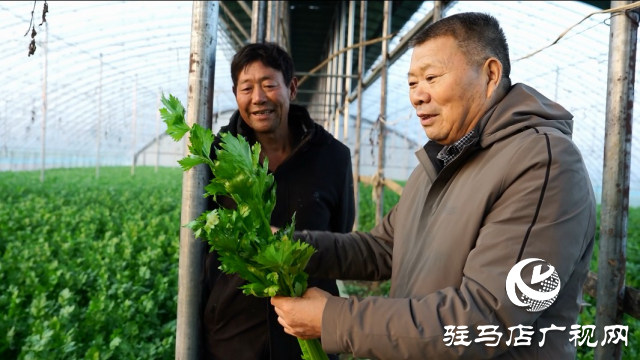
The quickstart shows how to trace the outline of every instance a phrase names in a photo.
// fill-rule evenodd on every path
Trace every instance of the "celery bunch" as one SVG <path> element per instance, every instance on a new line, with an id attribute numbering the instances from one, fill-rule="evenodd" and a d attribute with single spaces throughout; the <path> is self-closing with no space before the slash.
<path id="1" fill-rule="evenodd" d="M 195 124 L 191 128 L 184 120 L 185 109 L 177 98 L 170 94 L 168 99 L 162 95 L 162 102 L 165 107 L 160 109 L 161 117 L 167 125 L 167 133 L 177 142 L 189 132 L 189 149 L 190 155 L 178 161 L 185 172 L 199 164 L 207 164 L 215 176 L 205 188 L 205 197 L 212 196 L 215 201 L 218 196 L 227 196 L 233 199 L 237 205 L 236 209 L 220 208 L 202 213 L 199 217 L 185 226 L 193 230 L 196 237 L 207 241 L 218 254 L 221 265 L 220 270 L 228 274 L 236 274 L 248 282 L 241 288 L 245 294 L 260 297 L 271 297 L 277 295 L 299 298 L 306 290 L 308 276 L 304 270 L 315 249 L 307 243 L 293 240 L 295 216 L 289 225 L 273 234 L 270 225 L 270 218 L 276 202 L 276 186 L 273 175 L 268 173 L 268 159 L 264 159 L 263 164 L 259 163 L 260 143 L 250 146 L 242 136 L 235 137 L 228 133 L 221 134 L 221 149 L 215 149 L 215 160 L 211 160 L 210 153 L 214 138 L 212 131 Z M 328 359 L 318 340 L 299 340 L 304 360 Z"/>

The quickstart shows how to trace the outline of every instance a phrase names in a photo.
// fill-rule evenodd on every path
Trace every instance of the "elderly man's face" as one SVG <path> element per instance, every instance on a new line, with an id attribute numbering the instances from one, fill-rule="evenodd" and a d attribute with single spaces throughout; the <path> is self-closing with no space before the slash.
<path id="1" fill-rule="evenodd" d="M 477 121 L 486 111 L 487 97 L 487 79 L 480 66 L 470 66 L 465 54 L 458 48 L 457 42 L 454 38 L 447 36 L 432 39 L 414 48 L 412 56 L 408 80 L 410 89 L 410 99 L 414 107 L 428 138 L 443 145 L 451 145 L 471 130 Z"/>
<path id="2" fill-rule="evenodd" d="M 234 91 L 241 116 L 255 132 L 266 134 L 274 133 L 286 129 L 290 102 L 295 97 L 297 89 L 297 79 L 292 79 L 291 84 L 287 87 L 282 73 L 264 64 L 259 60 L 250 64 L 239 74 L 237 87 Z"/>

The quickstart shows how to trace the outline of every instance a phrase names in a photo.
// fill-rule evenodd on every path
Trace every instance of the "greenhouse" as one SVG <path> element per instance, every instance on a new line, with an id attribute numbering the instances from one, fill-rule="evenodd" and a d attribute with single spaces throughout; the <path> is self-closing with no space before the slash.
<path id="1" fill-rule="evenodd" d="M 638 358 L 640 346 L 640 203 L 640 137 L 635 90 L 638 7 L 627 1 L 380 1 L 224 1 L 218 2 L 68 1 L 0 2 L 1 63 L 5 69 L 0 76 L 0 257 L 0 335 L 0 359 L 206 359 L 197 350 L 202 330 L 199 323 L 200 290 L 195 290 L 202 267 L 201 245 L 186 225 L 203 211 L 203 172 L 184 171 L 178 161 L 189 155 L 187 136 L 176 142 L 160 110 L 167 105 L 161 100 L 172 95 L 186 107 L 185 122 L 209 127 L 215 136 L 239 109 L 230 66 L 235 53 L 248 43 L 277 42 L 293 58 L 298 86 L 293 104 L 306 108 L 312 120 L 349 149 L 354 184 L 355 220 L 350 229 L 368 233 L 397 204 L 429 141 L 412 103 L 407 77 L 412 61 L 411 39 L 420 31 L 440 19 L 468 12 L 482 12 L 497 18 L 508 42 L 512 84 L 526 84 L 573 114 L 572 140 L 582 157 L 597 207 L 597 231 L 591 266 L 580 299 L 579 325 L 612 324 L 612 318 L 628 326 L 628 342 L 600 348 L 577 346 L 577 359 Z M 338 281 L 341 297 L 389 296 L 389 281 Z M 620 17 L 626 19 L 632 35 L 624 39 L 612 29 Z M 608 128 L 614 109 L 628 118 L 618 118 L 619 129 Z M 615 80 L 627 84 L 618 99 L 612 93 Z M 598 258 L 605 253 L 616 262 L 607 268 Z M 621 143 L 610 143 L 608 135 L 620 130 Z M 607 163 L 616 154 L 622 157 L 620 169 Z M 612 61 L 612 54 L 626 50 L 627 59 Z M 610 234 L 605 243 L 600 224 L 607 224 Z M 339 359 L 357 359 L 357 354 L 342 354 Z M 611 80 L 617 68 L 625 75 Z"/>

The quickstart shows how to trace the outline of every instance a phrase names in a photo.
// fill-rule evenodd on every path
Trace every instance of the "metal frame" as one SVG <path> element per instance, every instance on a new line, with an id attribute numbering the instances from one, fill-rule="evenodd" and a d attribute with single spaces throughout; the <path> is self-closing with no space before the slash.
<path id="1" fill-rule="evenodd" d="M 376 175 L 375 188 L 374 192 L 376 205 L 375 216 L 375 224 L 377 225 L 381 223 L 384 216 L 384 174 L 385 152 L 385 144 L 386 136 L 385 123 L 387 116 L 386 109 L 387 111 L 386 97 L 388 89 L 387 87 L 388 79 L 389 55 L 388 50 L 389 40 L 385 39 L 382 43 L 382 60 L 380 64 L 381 90 L 380 113 L 377 123 L 378 129 L 378 170 Z M 384 2 L 382 36 L 385 37 L 390 34 L 391 24 L 391 11 L 392 3 L 388 0 Z"/>
<path id="2" fill-rule="evenodd" d="M 237 19 L 224 3 L 224 1 L 220 1 L 219 3 L 221 8 L 224 12 L 234 24 L 239 31 L 241 32 L 244 37 L 246 41 L 250 40 L 251 38 L 250 34 L 245 30 Z M 231 29 L 229 26 L 229 30 L 231 31 Z M 242 40 L 241 43 L 243 43 Z M 224 19 L 219 19 L 222 20 Z"/>
<path id="3" fill-rule="evenodd" d="M 252 21 L 251 36 L 251 43 L 261 43 L 265 41 L 266 27 L 266 5 L 265 1 L 253 1 L 252 6 L 252 10 L 251 17 Z"/>
<path id="4" fill-rule="evenodd" d="M 44 183 L 45 177 L 45 160 L 46 154 L 45 150 L 46 144 L 46 132 L 47 110 L 47 77 L 48 59 L 47 55 L 48 51 L 48 22 L 45 22 L 45 39 L 43 47 L 43 51 L 44 55 L 43 60 L 43 72 L 42 95 L 42 113 L 41 136 L 41 168 L 40 181 Z"/>
<path id="5" fill-rule="evenodd" d="M 96 179 L 99 179 L 100 171 L 100 147 L 101 133 L 102 111 L 102 91 L 103 69 L 103 56 L 100 52 L 100 68 L 99 87 L 98 92 L 99 90 L 98 103 L 98 112 L 96 136 L 97 147 L 96 152 Z"/>
<path id="6" fill-rule="evenodd" d="M 361 143 L 362 101 L 363 85 L 362 78 L 364 74 L 364 59 L 365 47 L 360 47 L 358 54 L 358 71 L 357 100 L 357 109 L 355 129 L 355 142 L 353 170 L 354 179 L 354 183 L 355 213 L 354 231 L 359 229 L 359 191 L 360 169 L 360 151 Z M 360 43 L 363 43 L 366 39 L 367 1 L 360 1 Z M 349 105 L 349 101 L 347 101 L 347 108 Z"/>
<path id="7" fill-rule="evenodd" d="M 629 192 L 629 186 L 633 105 L 638 23 L 639 19 L 638 14 L 632 11 L 621 11 L 612 15 L 610 26 L 610 37 L 605 136 L 599 251 L 598 265 L 599 279 L 597 287 L 596 328 L 596 335 L 598 339 L 604 338 L 604 327 L 623 323 L 623 307 L 618 305 L 624 304 L 625 292 L 626 240 Z M 611 359 L 620 359 L 622 355 L 622 343 L 595 347 L 595 360 Z M 611 1 L 612 8 L 628 5 L 630 1 Z"/>
<path id="8" fill-rule="evenodd" d="M 346 60 L 346 87 L 345 91 L 347 95 L 344 100 L 343 111 L 344 124 L 343 131 L 343 138 L 346 143 L 348 139 L 349 107 L 348 96 L 351 92 L 352 85 L 353 55 L 354 34 L 355 18 L 355 9 L 356 1 L 349 1 L 348 20 L 347 43 L 348 50 Z"/>
<path id="9" fill-rule="evenodd" d="M 133 95 L 132 118 L 132 156 L 131 175 L 133 176 L 135 175 L 136 155 L 136 132 L 137 134 L 136 119 L 137 89 L 138 77 L 136 73 L 133 91 Z"/>
<path id="10" fill-rule="evenodd" d="M 334 122 L 334 135 L 336 139 L 340 140 L 340 116 L 341 110 L 339 107 L 343 104 L 342 95 L 344 86 L 345 78 L 339 77 L 341 78 L 336 78 L 337 84 L 336 106 L 334 114 L 335 117 Z M 347 13 L 346 2 L 341 3 L 339 22 L 339 39 L 337 43 L 339 48 L 342 49 L 345 47 L 345 41 L 346 31 L 345 26 L 347 19 Z M 337 68 L 336 74 L 344 74 L 345 63 L 344 62 L 345 54 L 341 52 L 338 56 Z"/>
<path id="11" fill-rule="evenodd" d="M 187 112 L 187 123 L 191 126 L 197 122 L 206 129 L 212 128 L 215 61 L 217 41 L 217 24 L 219 9 L 218 2 L 193 1 L 192 30 L 190 53 L 191 64 L 189 69 Z M 180 226 L 180 237 L 177 322 L 176 329 L 176 349 L 175 358 L 183 360 L 197 360 L 201 357 L 200 314 L 201 287 L 199 280 L 202 270 L 204 251 L 204 242 L 194 237 L 193 231 Z M 209 176 L 205 165 L 199 165 L 183 173 L 181 219 L 181 224 L 185 224 L 193 220 L 206 210 L 206 201 L 202 196 L 203 184 L 209 183 Z M 185 147 L 185 154 L 189 150 Z M 187 140 L 185 146 L 189 145 Z"/>

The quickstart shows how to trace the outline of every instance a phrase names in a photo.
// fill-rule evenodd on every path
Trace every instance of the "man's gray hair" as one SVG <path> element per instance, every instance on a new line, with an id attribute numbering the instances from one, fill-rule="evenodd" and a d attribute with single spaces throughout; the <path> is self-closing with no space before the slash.
<path id="1" fill-rule="evenodd" d="M 489 57 L 494 57 L 499 60 L 503 68 L 501 86 L 506 90 L 511 86 L 510 73 L 511 68 L 510 63 L 508 45 L 503 31 L 497 19 L 488 14 L 473 12 L 466 12 L 453 15 L 442 19 L 430 25 L 416 34 L 410 41 L 410 47 L 419 46 L 434 38 L 445 36 L 451 36 L 456 40 L 461 51 L 465 54 L 471 65 L 481 66 Z"/>

